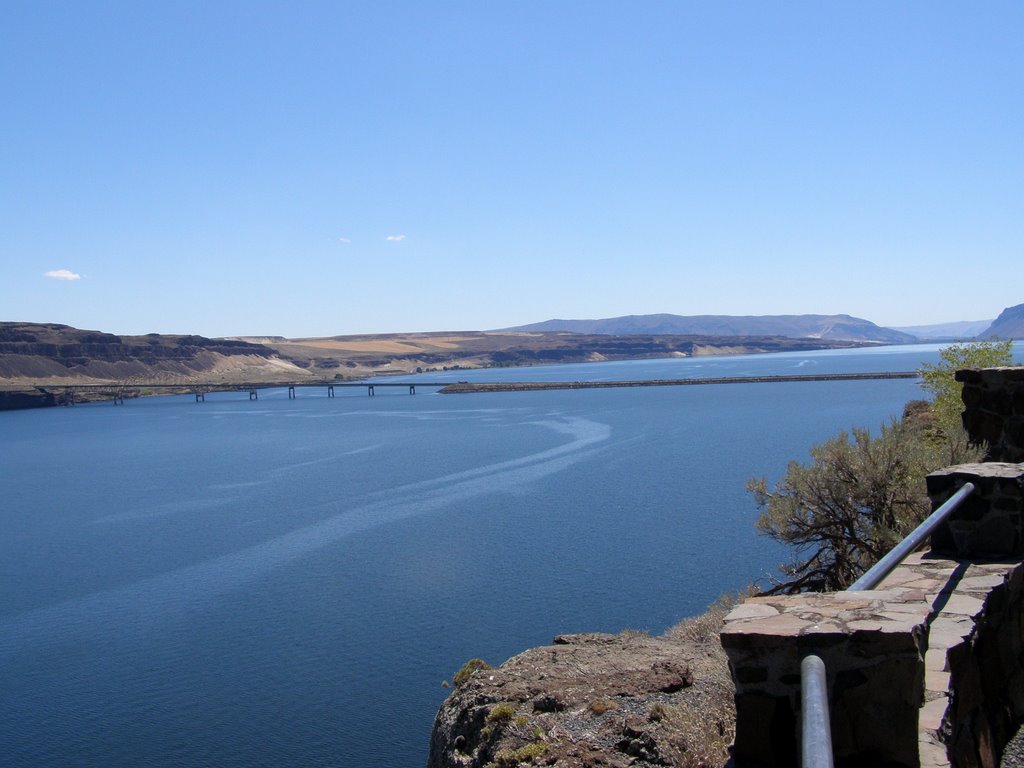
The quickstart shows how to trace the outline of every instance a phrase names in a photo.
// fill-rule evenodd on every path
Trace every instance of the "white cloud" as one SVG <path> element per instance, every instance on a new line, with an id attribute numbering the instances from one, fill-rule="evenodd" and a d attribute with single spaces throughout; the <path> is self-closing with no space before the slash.
<path id="1" fill-rule="evenodd" d="M 389 235 L 385 237 L 386 241 L 395 242 L 400 242 L 407 238 L 405 234 L 398 234 L 396 235 Z"/>
<path id="2" fill-rule="evenodd" d="M 66 269 L 46 271 L 43 277 L 65 281 L 75 281 L 81 279 L 81 275 Z"/>
<path id="3" fill-rule="evenodd" d="M 346 244 L 350 244 L 352 242 L 350 238 L 344 237 L 340 237 L 338 238 L 339 242 Z"/>

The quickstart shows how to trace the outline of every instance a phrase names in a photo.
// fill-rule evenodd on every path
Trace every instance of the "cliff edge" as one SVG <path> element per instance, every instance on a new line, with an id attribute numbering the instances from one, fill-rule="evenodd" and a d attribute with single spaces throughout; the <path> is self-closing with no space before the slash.
<path id="1" fill-rule="evenodd" d="M 727 763 L 734 722 L 733 687 L 717 635 L 727 606 L 723 603 L 701 616 L 684 621 L 662 636 L 652 637 L 642 633 L 559 635 L 551 646 L 530 649 L 493 669 L 479 660 L 472 660 L 455 676 L 454 689 L 437 714 L 431 739 L 428 768 L 514 768 L 518 766 L 543 765 L 564 768 L 645 768 L 664 765 L 680 768 L 719 768 Z"/>

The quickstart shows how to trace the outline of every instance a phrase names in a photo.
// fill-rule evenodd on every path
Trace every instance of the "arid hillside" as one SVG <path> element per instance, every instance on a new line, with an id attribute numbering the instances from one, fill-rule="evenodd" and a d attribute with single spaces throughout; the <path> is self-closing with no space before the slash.
<path id="1" fill-rule="evenodd" d="M 305 380 L 352 380 L 374 375 L 401 374 L 439 370 L 666 357 L 739 354 L 858 346 L 858 342 L 780 337 L 751 337 L 583 334 L 560 332 L 465 332 L 340 336 L 321 338 L 248 337 L 213 339 L 192 335 L 163 335 L 123 336 L 92 330 L 81 330 L 66 325 L 0 322 L 0 388 L 11 389 L 77 384 L 297 382 Z"/>
<path id="2" fill-rule="evenodd" d="M 22 386 L 122 382 L 173 383 L 195 381 L 291 381 L 309 377 L 310 373 L 294 363 L 282 358 L 266 346 L 233 340 L 219 340 L 202 337 L 152 334 L 141 336 L 120 336 L 98 331 L 77 329 L 66 325 L 0 322 L 0 385 L 10 388 Z"/>
<path id="3" fill-rule="evenodd" d="M 563 332 L 469 332 L 340 336 L 324 338 L 294 339 L 241 337 L 241 340 L 264 344 L 282 357 L 302 366 L 320 378 L 351 378 L 373 374 L 402 373 L 457 368 L 478 368 L 614 360 L 806 350 L 858 346 L 857 342 L 814 339 L 795 339 L 778 336 L 740 337 L 631 334 L 627 335 L 590 334 Z"/>

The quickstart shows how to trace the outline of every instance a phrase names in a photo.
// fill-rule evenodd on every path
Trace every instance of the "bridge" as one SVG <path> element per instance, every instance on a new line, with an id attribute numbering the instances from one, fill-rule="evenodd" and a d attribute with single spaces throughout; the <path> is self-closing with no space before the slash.
<path id="1" fill-rule="evenodd" d="M 301 382 L 249 382 L 235 383 L 213 382 L 173 383 L 136 382 L 119 382 L 104 384 L 39 385 L 34 389 L 56 395 L 62 404 L 68 406 L 74 405 L 79 400 L 110 400 L 116 405 L 123 405 L 125 397 L 140 396 L 143 392 L 155 394 L 194 394 L 196 402 L 204 402 L 206 394 L 217 392 L 247 392 L 250 400 L 258 400 L 260 391 L 270 389 L 287 389 L 289 399 L 296 399 L 298 389 L 324 389 L 328 398 L 335 398 L 335 390 L 343 388 L 364 388 L 369 396 L 375 396 L 377 388 L 396 388 L 407 389 L 410 395 L 416 394 L 416 387 L 441 388 L 448 386 L 452 382 L 367 382 L 305 381 Z M 95 396 L 75 398 L 80 394 L 91 394 Z"/>
<path id="2" fill-rule="evenodd" d="M 117 382 L 101 384 L 36 385 L 36 391 L 54 396 L 59 404 L 74 405 L 79 400 L 110 400 L 116 405 L 123 405 L 125 397 L 136 397 L 144 394 L 194 394 L 196 402 L 204 402 L 206 394 L 216 392 L 247 392 L 250 400 L 259 400 L 259 391 L 269 389 L 287 389 L 289 399 L 296 399 L 298 389 L 324 389 L 328 398 L 335 398 L 335 389 L 366 388 L 368 396 L 375 396 L 377 388 L 405 388 L 411 396 L 416 394 L 416 387 L 435 388 L 446 394 L 517 392 L 549 390 L 731 384 L 787 383 L 909 379 L 920 377 L 917 372 L 875 372 L 871 373 L 848 373 L 633 380 L 504 382 L 428 381 L 361 381 L 239 382 L 234 383 L 216 382 L 168 383 L 148 382 Z"/>

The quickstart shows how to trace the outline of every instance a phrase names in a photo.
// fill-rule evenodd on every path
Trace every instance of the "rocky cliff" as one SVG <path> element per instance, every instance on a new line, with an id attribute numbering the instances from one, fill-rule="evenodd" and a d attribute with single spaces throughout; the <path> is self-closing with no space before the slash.
<path id="1" fill-rule="evenodd" d="M 1024 303 L 1004 309 L 987 330 L 978 335 L 979 339 L 1024 339 Z"/>
<path id="2" fill-rule="evenodd" d="M 717 634 L 724 614 L 724 605 L 683 623 L 659 638 L 640 633 L 567 635 L 556 637 L 552 645 L 526 651 L 494 669 L 474 659 L 455 676 L 453 692 L 439 710 L 432 735 L 427 768 L 514 768 L 524 765 L 553 765 L 561 768 L 674 766 L 678 768 L 719 767 L 726 762 L 733 733 L 733 690 Z"/>
<path id="3" fill-rule="evenodd" d="M 269 347 L 242 341 L 213 339 L 192 335 L 166 335 L 124 336 L 56 324 L 1 322 L 0 327 L 0 383 L 15 386 L 22 384 L 49 384 L 143 380 L 151 382 L 177 382 L 199 377 L 229 378 L 232 373 L 273 380 L 283 378 L 295 379 L 310 375 L 300 367 L 282 359 Z"/>
<path id="4" fill-rule="evenodd" d="M 0 322 L 0 385 L 28 385 L 143 381 L 166 384 L 193 381 L 298 381 L 304 379 L 356 379 L 372 375 L 452 368 L 470 368 L 703 355 L 812 350 L 857 346 L 858 342 L 776 336 L 709 336 L 459 332 L 368 335 L 299 339 L 272 337 L 213 339 L 197 336 L 150 334 L 143 336 L 122 336 L 63 325 Z"/>

